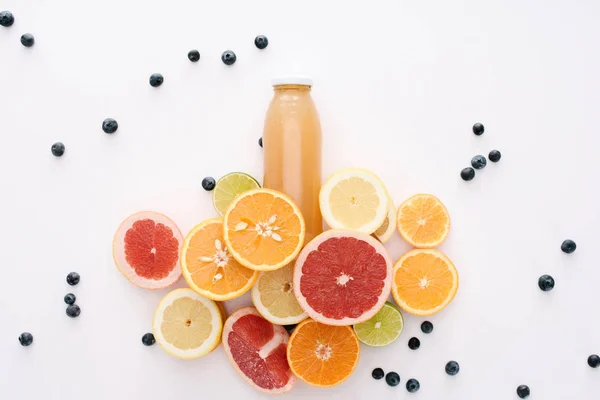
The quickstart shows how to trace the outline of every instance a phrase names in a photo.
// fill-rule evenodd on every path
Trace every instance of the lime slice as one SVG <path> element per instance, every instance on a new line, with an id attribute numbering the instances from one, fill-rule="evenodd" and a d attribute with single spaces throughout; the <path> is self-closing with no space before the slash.
<path id="1" fill-rule="evenodd" d="M 234 198 L 235 198 L 240 194 L 251 189 L 260 188 L 260 185 L 256 179 L 247 174 L 239 172 L 233 172 L 222 177 L 217 183 L 213 191 L 213 204 L 215 209 L 220 216 L 223 216 L 228 207 Z"/>
<path id="2" fill-rule="evenodd" d="M 354 329 L 360 341 L 370 346 L 379 347 L 385 346 L 395 341 L 399 336 L 403 328 L 403 318 L 399 309 L 390 302 L 386 302 L 381 310 L 373 317 L 367 321 L 359 324 L 354 325 Z"/>

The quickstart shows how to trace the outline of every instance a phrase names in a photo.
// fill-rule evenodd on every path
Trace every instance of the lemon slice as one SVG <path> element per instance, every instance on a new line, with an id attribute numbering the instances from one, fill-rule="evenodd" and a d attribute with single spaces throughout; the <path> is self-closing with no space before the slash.
<path id="1" fill-rule="evenodd" d="M 258 188 L 261 186 L 256 179 L 247 174 L 239 172 L 233 172 L 224 176 L 217 182 L 213 192 L 213 204 L 215 209 L 220 216 L 223 216 L 229 205 L 239 194 L 251 189 Z"/>
<path id="2" fill-rule="evenodd" d="M 381 225 L 374 233 L 374 234 L 382 243 L 386 243 L 391 237 L 396 229 L 397 217 L 396 209 L 394 205 L 393 201 L 390 196 L 388 199 L 388 211 L 383 223 Z"/>
<path id="3" fill-rule="evenodd" d="M 399 309 L 390 302 L 386 302 L 381 310 L 370 319 L 368 321 L 354 325 L 354 329 L 360 341 L 370 346 L 379 347 L 385 346 L 395 341 L 400 335 L 403 329 L 403 318 Z"/>
<path id="4" fill-rule="evenodd" d="M 321 212 L 328 225 L 335 229 L 350 229 L 370 234 L 377 230 L 383 223 L 388 213 L 389 196 L 384 185 L 376 175 L 368 171 L 360 169 L 345 169 L 333 174 L 321 189 L 319 198 Z"/>
<path id="5" fill-rule="evenodd" d="M 251 292 L 253 303 L 262 316 L 272 323 L 279 325 L 289 325 L 296 324 L 307 318 L 307 314 L 303 310 L 297 301 L 293 289 L 293 278 L 294 264 L 292 263 L 278 270 L 261 272 Z"/>
<path id="6" fill-rule="evenodd" d="M 167 353 L 182 359 L 194 359 L 208 354 L 220 344 L 223 322 L 222 312 L 217 304 L 213 301 L 203 297 L 191 289 L 176 289 L 165 296 L 161 301 L 155 313 L 153 323 L 153 332 L 156 340 Z"/>

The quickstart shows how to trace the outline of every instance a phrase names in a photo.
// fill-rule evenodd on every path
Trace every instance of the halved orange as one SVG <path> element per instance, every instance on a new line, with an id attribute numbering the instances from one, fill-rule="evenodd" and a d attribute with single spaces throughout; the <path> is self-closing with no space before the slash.
<path id="1" fill-rule="evenodd" d="M 299 324 L 295 329 L 288 343 L 287 352 L 288 363 L 293 373 L 299 378 L 310 385 L 320 387 L 330 387 L 340 384 L 350 376 L 358 364 L 360 348 L 357 336 L 351 326 L 330 326 L 315 321 L 311 319 L 307 319 Z"/>
<path id="2" fill-rule="evenodd" d="M 392 294 L 397 304 L 404 310 L 412 314 L 420 316 L 426 316 L 434 314 L 442 310 L 453 300 L 459 285 L 459 279 L 457 271 L 451 260 L 439 251 L 428 249 L 415 249 L 403 255 L 395 264 L 393 270 Z"/>
<path id="3" fill-rule="evenodd" d="M 184 240 L 180 259 L 181 261 L 182 273 L 189 286 L 197 292 L 210 299 L 217 301 L 231 300 L 244 294 L 252 287 L 258 276 L 258 272 L 249 269 L 239 264 L 231 255 L 223 240 L 223 221 L 219 218 L 214 218 L 203 222 L 193 228 Z"/>
<path id="4" fill-rule="evenodd" d="M 242 265 L 253 270 L 265 271 L 276 270 L 290 263 L 295 259 L 304 243 L 305 235 L 305 222 L 299 209 L 288 196 L 273 190 L 261 188 L 244 192 L 232 201 L 224 216 L 224 240 L 233 257 Z"/>
<path id="5" fill-rule="evenodd" d="M 400 234 L 408 243 L 417 248 L 432 248 L 436 247 L 446 239 L 450 228 L 450 218 L 447 209 L 437 197 L 429 194 L 417 194 L 404 201 L 399 207 L 397 215 L 397 227 Z"/>

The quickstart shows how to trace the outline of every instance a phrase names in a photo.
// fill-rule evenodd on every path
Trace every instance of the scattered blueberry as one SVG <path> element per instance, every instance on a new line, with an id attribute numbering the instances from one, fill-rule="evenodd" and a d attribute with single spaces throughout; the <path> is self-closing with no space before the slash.
<path id="1" fill-rule="evenodd" d="M 518 386 L 516 391 L 519 398 L 524 399 L 530 396 L 530 388 L 526 385 L 521 385 L 519 386 Z"/>
<path id="2" fill-rule="evenodd" d="M 18 339 L 21 345 L 25 347 L 28 346 L 30 346 L 33 342 L 33 337 L 31 333 L 27 332 L 23 332 L 19 337 Z"/>
<path id="3" fill-rule="evenodd" d="M 493 150 L 489 152 L 488 156 L 489 160 L 495 163 L 499 161 L 501 158 L 501 152 L 497 150 Z"/>
<path id="4" fill-rule="evenodd" d="M 69 305 L 71 305 L 75 303 L 76 301 L 76 297 L 74 294 L 70 293 L 69 293 L 64 296 L 64 302 Z"/>
<path id="5" fill-rule="evenodd" d="M 192 62 L 198 62 L 200 59 L 200 54 L 198 50 L 190 50 L 188 53 L 188 59 Z"/>
<path id="6" fill-rule="evenodd" d="M 382 368 L 375 368 L 372 372 L 372 377 L 377 380 L 378 380 L 382 379 L 385 375 L 385 374 Z"/>
<path id="7" fill-rule="evenodd" d="M 462 179 L 465 181 L 469 181 L 473 179 L 475 176 L 475 172 L 473 168 L 471 167 L 467 167 L 462 170 L 460 174 Z"/>
<path id="8" fill-rule="evenodd" d="M 420 341 L 418 338 L 414 337 L 412 337 L 408 342 L 408 346 L 411 350 L 415 350 L 419 349 L 420 345 Z"/>
<path id="9" fill-rule="evenodd" d="M 20 40 L 22 45 L 26 47 L 31 47 L 34 45 L 35 41 L 34 37 L 32 34 L 28 33 L 22 35 Z"/>
<path id="10" fill-rule="evenodd" d="M 413 393 L 417 392 L 420 388 L 420 384 L 418 380 L 414 379 L 409 379 L 406 384 L 406 388 L 409 393 Z"/>
<path id="11" fill-rule="evenodd" d="M 147 333 L 142 336 L 142 342 L 144 346 L 150 346 L 154 345 L 156 341 L 154 336 L 153 333 Z"/>
<path id="12" fill-rule="evenodd" d="M 12 13 L 8 11 L 4 11 L 0 12 L 0 25 L 5 27 L 9 27 L 13 25 L 14 21 L 14 17 Z"/>
<path id="13" fill-rule="evenodd" d="M 471 163 L 472 167 L 476 169 L 481 169 L 485 167 L 487 163 L 487 161 L 485 157 L 481 155 L 477 155 L 472 158 Z"/>
<path id="14" fill-rule="evenodd" d="M 118 128 L 118 122 L 112 118 L 108 118 L 103 121 L 102 126 L 103 131 L 108 134 L 112 134 L 116 132 Z"/>
<path id="15" fill-rule="evenodd" d="M 596 368 L 600 367 L 600 356 L 596 355 L 597 354 L 593 354 L 589 356 L 587 360 L 588 364 L 591 368 Z"/>
<path id="16" fill-rule="evenodd" d="M 232 65 L 236 62 L 237 58 L 236 54 L 231 50 L 227 50 L 222 53 L 221 59 L 224 64 L 228 65 Z"/>
<path id="17" fill-rule="evenodd" d="M 51 151 L 53 155 L 57 157 L 61 157 L 64 154 L 65 150 L 65 145 L 61 142 L 55 142 L 51 147 Z"/>
<path id="18" fill-rule="evenodd" d="M 428 334 L 432 332 L 434 328 L 433 324 L 429 321 L 424 321 L 421 325 L 421 331 L 426 334 Z"/>
<path id="19" fill-rule="evenodd" d="M 258 37 L 257 35 L 254 41 L 255 46 L 259 49 L 265 49 L 268 45 L 268 39 L 267 37 L 263 35 L 259 35 Z"/>
<path id="20" fill-rule="evenodd" d="M 263 137 L 259 138 L 258 143 L 261 148 L 263 147 L 263 138 L 261 138 Z"/>
<path id="21" fill-rule="evenodd" d="M 475 123 L 473 126 L 473 133 L 478 136 L 482 135 L 484 132 L 484 128 L 483 124 L 479 123 Z"/>
<path id="22" fill-rule="evenodd" d="M 78 284 L 80 280 L 80 276 L 79 274 L 75 272 L 72 272 L 67 275 L 66 280 L 69 285 L 73 286 Z"/>
<path id="23" fill-rule="evenodd" d="M 572 240 L 568 239 L 562 242 L 561 249 L 564 253 L 570 254 L 574 252 L 576 250 L 577 246 L 575 242 Z"/>
<path id="24" fill-rule="evenodd" d="M 285 325 L 284 328 L 289 332 L 287 333 L 292 333 L 296 327 L 298 325 L 296 324 L 292 324 L 290 325 Z"/>
<path id="25" fill-rule="evenodd" d="M 553 278 L 549 275 L 543 275 L 538 279 L 538 284 L 539 288 L 543 291 L 549 291 L 553 289 L 555 284 L 555 282 Z"/>
<path id="26" fill-rule="evenodd" d="M 162 85 L 164 81 L 164 77 L 161 75 L 163 74 L 155 73 L 151 75 L 149 79 L 149 82 L 152 87 L 158 87 Z"/>
<path id="27" fill-rule="evenodd" d="M 394 372 L 390 372 L 385 375 L 385 377 L 386 383 L 390 386 L 394 387 L 398 385 L 400 382 L 400 377 L 398 373 Z"/>
<path id="28" fill-rule="evenodd" d="M 66 313 L 69 317 L 74 318 L 78 317 L 80 315 L 81 311 L 79 306 L 75 304 L 71 305 L 69 305 L 66 310 Z"/>
<path id="29" fill-rule="evenodd" d="M 446 373 L 451 376 L 457 375 L 460 369 L 459 364 L 455 361 L 450 361 L 446 364 L 445 369 Z"/>
<path id="30" fill-rule="evenodd" d="M 208 191 L 212 191 L 215 187 L 216 183 L 214 178 L 210 177 L 205 177 L 202 181 L 202 186 L 204 190 Z"/>

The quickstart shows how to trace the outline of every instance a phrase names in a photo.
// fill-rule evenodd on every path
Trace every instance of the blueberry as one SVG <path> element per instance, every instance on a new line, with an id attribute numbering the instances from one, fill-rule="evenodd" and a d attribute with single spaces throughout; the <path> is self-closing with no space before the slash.
<path id="1" fill-rule="evenodd" d="M 236 54 L 231 50 L 227 50 L 222 53 L 221 59 L 224 64 L 228 65 L 232 65 L 236 62 L 237 58 Z"/>
<path id="2" fill-rule="evenodd" d="M 526 385 L 521 385 L 519 386 L 518 386 L 516 391 L 519 398 L 524 399 L 530 396 L 530 388 Z"/>
<path id="3" fill-rule="evenodd" d="M 477 155 L 472 158 L 471 163 L 472 167 L 476 169 L 481 169 L 485 167 L 487 163 L 487 161 L 485 157 L 481 155 Z"/>
<path id="4" fill-rule="evenodd" d="M 263 137 L 259 138 L 258 143 L 261 148 L 263 147 L 263 138 L 261 138 Z"/>
<path id="5" fill-rule="evenodd" d="M 576 249 L 577 248 L 576 243 L 572 240 L 566 239 L 568 240 L 563 241 L 562 245 L 561 246 L 561 250 L 565 253 L 569 254 L 573 253 Z"/>
<path id="6" fill-rule="evenodd" d="M 118 122 L 112 118 L 108 118 L 103 121 L 102 126 L 103 131 L 108 134 L 112 134 L 116 132 L 118 128 Z"/>
<path id="7" fill-rule="evenodd" d="M 451 376 L 457 375 L 460 369 L 459 364 L 455 361 L 450 361 L 446 364 L 445 369 L 446 373 Z"/>
<path id="8" fill-rule="evenodd" d="M 469 181 L 473 179 L 475 176 L 475 172 L 473 168 L 471 167 L 467 167 L 467 168 L 462 169 L 460 174 L 462 179 L 465 181 Z"/>
<path id="9" fill-rule="evenodd" d="M 64 302 L 69 305 L 73 305 L 76 301 L 76 297 L 74 294 L 70 293 L 69 293 L 64 296 Z"/>
<path id="10" fill-rule="evenodd" d="M 78 317 L 80 315 L 81 311 L 79 306 L 75 304 L 71 305 L 69 305 L 66 310 L 66 313 L 69 317 L 74 318 Z"/>
<path id="11" fill-rule="evenodd" d="M 378 380 L 382 379 L 385 375 L 383 369 L 381 368 L 375 368 L 372 372 L 372 377 L 377 380 Z"/>
<path id="12" fill-rule="evenodd" d="M 147 333 L 142 336 L 142 342 L 144 346 L 150 346 L 154 345 L 156 341 L 154 336 L 153 333 Z"/>
<path id="13" fill-rule="evenodd" d="M 553 289 L 555 284 L 555 282 L 553 278 L 549 275 L 542 275 L 538 280 L 538 284 L 539 288 L 543 291 L 549 291 Z"/>
<path id="14" fill-rule="evenodd" d="M 78 284 L 80 280 L 80 276 L 79 274 L 75 272 L 72 272 L 67 275 L 66 280 L 69 285 L 73 286 Z"/>
<path id="15" fill-rule="evenodd" d="M 420 388 L 420 384 L 418 380 L 414 379 L 409 379 L 406 384 L 406 388 L 409 393 L 413 393 L 417 392 Z"/>
<path id="16" fill-rule="evenodd" d="M 263 35 L 259 35 L 258 37 L 257 35 L 254 41 L 255 46 L 259 49 L 265 49 L 268 45 L 268 39 L 267 37 Z"/>
<path id="17" fill-rule="evenodd" d="M 433 324 L 429 321 L 424 321 L 421 325 L 421 331 L 426 334 L 428 334 L 432 332 L 434 328 Z"/>
<path id="18" fill-rule="evenodd" d="M 210 177 L 205 177 L 202 181 L 202 186 L 204 190 L 208 191 L 212 191 L 215 187 L 216 183 L 214 178 Z"/>
<path id="19" fill-rule="evenodd" d="M 418 338 L 414 337 L 412 337 L 408 342 L 408 346 L 411 350 L 415 350 L 419 349 L 420 345 L 420 341 Z"/>
<path id="20" fill-rule="evenodd" d="M 164 77 L 161 75 L 163 74 L 155 73 L 151 75 L 149 79 L 149 82 L 152 87 L 158 87 L 162 85 L 164 81 Z"/>
<path id="21" fill-rule="evenodd" d="M 31 333 L 27 332 L 23 332 L 19 337 L 18 339 L 21 345 L 25 347 L 28 346 L 30 346 L 33 342 L 33 337 Z"/>
<path id="22" fill-rule="evenodd" d="M 64 154 L 65 150 L 65 145 L 61 142 L 55 142 L 51 147 L 51 151 L 53 155 L 57 157 L 61 157 Z"/>
<path id="23" fill-rule="evenodd" d="M 483 124 L 479 123 L 475 123 L 472 129 L 474 134 L 478 136 L 482 135 L 484 132 L 484 128 Z"/>
<path id="24" fill-rule="evenodd" d="M 284 328 L 289 332 L 287 333 L 292 333 L 296 327 L 298 325 L 296 324 L 292 324 L 290 325 L 285 325 Z"/>
<path id="25" fill-rule="evenodd" d="M 394 372 L 390 372 L 385 375 L 385 377 L 386 383 L 390 386 L 394 387 L 398 385 L 400 382 L 400 377 L 398 373 Z"/>
<path id="26" fill-rule="evenodd" d="M 34 37 L 32 34 L 28 33 L 22 35 L 20 40 L 22 45 L 26 47 L 31 47 L 34 45 L 35 41 Z"/>
<path id="27" fill-rule="evenodd" d="M 195 50 L 190 50 L 188 53 L 188 59 L 192 62 L 198 62 L 200 59 L 200 55 L 199 51 L 194 49 Z"/>
<path id="28" fill-rule="evenodd" d="M 13 25 L 14 21 L 14 17 L 12 13 L 8 11 L 4 11 L 0 12 L 0 25 L 5 27 L 9 27 Z"/>
<path id="29" fill-rule="evenodd" d="M 600 356 L 596 355 L 597 354 L 593 354 L 589 356 L 587 360 L 588 364 L 591 368 L 596 368 L 600 367 Z"/>
<path id="30" fill-rule="evenodd" d="M 499 161 L 501 159 L 501 155 L 500 151 L 496 150 L 493 150 L 489 152 L 488 156 L 489 160 L 495 163 Z"/>

